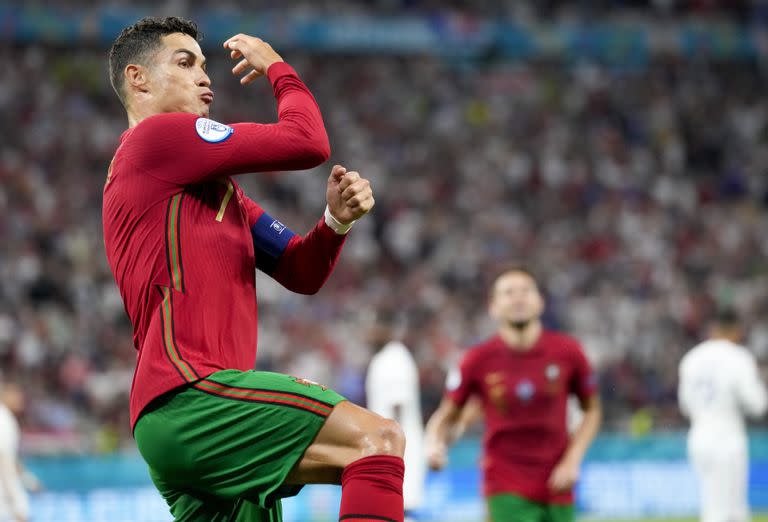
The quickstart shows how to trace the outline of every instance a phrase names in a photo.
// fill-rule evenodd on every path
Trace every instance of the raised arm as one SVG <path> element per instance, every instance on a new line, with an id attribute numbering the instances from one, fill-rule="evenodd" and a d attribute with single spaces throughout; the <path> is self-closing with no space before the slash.
<path id="1" fill-rule="evenodd" d="M 323 163 L 330 155 L 330 147 L 318 105 L 310 92 L 291 66 L 287 64 L 264 42 L 257 38 L 244 35 L 238 35 L 224 43 L 235 59 L 244 58 L 232 71 L 237 74 L 249 71 L 240 83 L 247 84 L 259 75 L 266 75 L 272 85 L 278 108 L 278 122 L 270 124 L 238 123 L 227 125 L 189 113 L 167 113 L 149 117 L 137 125 L 123 147 L 126 158 L 143 171 L 171 184 L 184 185 L 200 182 L 210 178 L 252 172 L 308 169 Z"/>

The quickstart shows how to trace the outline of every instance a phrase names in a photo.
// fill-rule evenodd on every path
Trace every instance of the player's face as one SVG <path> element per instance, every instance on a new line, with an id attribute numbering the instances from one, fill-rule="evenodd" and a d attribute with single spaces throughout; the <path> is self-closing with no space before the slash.
<path id="1" fill-rule="evenodd" d="M 543 298 L 534 279 L 524 272 L 508 272 L 497 279 L 493 287 L 489 309 L 492 317 L 501 322 L 513 324 L 523 324 L 539 318 L 543 312 L 544 306 Z"/>
<path id="2" fill-rule="evenodd" d="M 158 112 L 180 112 L 191 113 L 206 117 L 209 115 L 209 109 L 213 99 L 213 93 L 210 88 L 211 83 L 206 71 L 205 58 L 197 41 L 188 35 L 181 33 L 173 33 L 162 37 L 163 45 L 155 56 L 153 65 L 149 69 L 149 87 Z"/>

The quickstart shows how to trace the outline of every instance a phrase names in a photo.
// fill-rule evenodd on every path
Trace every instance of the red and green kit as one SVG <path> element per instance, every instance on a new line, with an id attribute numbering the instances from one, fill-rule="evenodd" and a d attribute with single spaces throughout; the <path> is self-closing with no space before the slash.
<path id="1" fill-rule="evenodd" d="M 553 469 L 566 450 L 569 438 L 566 422 L 567 397 L 572 394 L 584 400 L 596 393 L 596 384 L 593 373 L 579 343 L 568 335 L 545 330 L 534 345 L 527 351 L 508 346 L 498 335 L 468 350 L 461 361 L 458 374 L 449 379 L 447 396 L 459 406 L 463 406 L 470 396 L 477 396 L 482 402 L 486 425 L 483 441 L 483 454 L 484 494 L 490 498 L 496 495 L 513 494 L 528 500 L 548 504 L 570 504 L 573 499 L 572 493 L 554 493 L 549 490 L 547 481 Z"/>
<path id="2" fill-rule="evenodd" d="M 285 376 L 255 372 L 257 333 L 256 268 L 267 273 L 291 292 L 317 293 L 332 272 L 346 237 L 335 232 L 322 220 L 305 236 L 295 234 L 244 194 L 232 176 L 244 173 L 312 168 L 328 159 L 329 146 L 320 111 L 311 93 L 287 63 L 273 63 L 267 74 L 277 100 L 279 122 L 272 124 L 242 123 L 227 125 L 189 113 L 167 113 L 150 116 L 123 133 L 108 173 L 103 195 L 103 228 L 107 258 L 134 329 L 133 341 L 138 354 L 130 401 L 130 418 L 139 447 L 149 464 L 152 476 L 179 520 L 237 520 L 245 502 L 254 501 L 257 509 L 277 509 L 271 503 L 290 469 L 300 457 L 333 408 L 343 398 L 333 391 Z M 235 459 L 216 460 L 219 448 L 228 448 Z M 275 511 L 261 515 L 264 520 L 277 520 Z"/>

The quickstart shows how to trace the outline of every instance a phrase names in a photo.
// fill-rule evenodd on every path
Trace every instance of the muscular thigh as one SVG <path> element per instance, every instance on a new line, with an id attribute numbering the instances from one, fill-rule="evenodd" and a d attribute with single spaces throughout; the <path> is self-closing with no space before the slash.
<path id="1" fill-rule="evenodd" d="M 286 479 L 286 484 L 332 483 L 338 485 L 341 481 L 341 473 L 347 465 L 363 457 L 380 454 L 402 456 L 404 449 L 404 443 L 398 427 L 395 423 L 359 406 L 346 401 L 336 405 L 313 442 L 307 449 L 302 458 Z"/>

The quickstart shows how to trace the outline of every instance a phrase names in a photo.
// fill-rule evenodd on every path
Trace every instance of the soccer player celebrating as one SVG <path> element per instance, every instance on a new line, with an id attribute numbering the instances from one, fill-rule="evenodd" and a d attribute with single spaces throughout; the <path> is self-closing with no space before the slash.
<path id="1" fill-rule="evenodd" d="M 572 489 L 578 477 L 581 460 L 601 425 L 601 409 L 593 374 L 578 342 L 569 336 L 544 329 L 540 320 L 544 307 L 544 301 L 533 276 L 525 269 L 513 268 L 498 276 L 491 289 L 489 312 L 499 325 L 496 335 L 466 352 L 457 370 L 448 375 L 446 395 L 427 425 L 428 460 L 431 467 L 437 470 L 445 466 L 447 446 L 461 434 L 463 411 L 472 396 L 480 400 L 486 425 L 483 447 L 484 492 L 491 522 L 565 522 L 574 520 Z M 585 413 L 581 423 L 569 440 L 566 422 L 566 408 L 569 394 L 576 394 Z"/>
<path id="2" fill-rule="evenodd" d="M 294 494 L 307 483 L 342 483 L 340 521 L 403 520 L 402 488 L 404 439 L 398 425 L 350 403 L 324 386 L 291 376 L 253 371 L 257 343 L 255 269 L 259 268 L 291 291 L 312 295 L 320 289 L 333 270 L 350 226 L 372 208 L 374 201 L 368 181 L 340 166 L 333 167 L 327 185 L 325 214 L 305 237 L 295 234 L 244 194 L 231 176 L 249 172 L 311 168 L 329 157 L 329 144 L 317 104 L 294 70 L 263 40 L 239 33 L 224 42 L 244 86 L 262 75 L 270 81 L 277 101 L 279 122 L 272 124 L 240 123 L 227 125 L 208 119 L 213 94 L 195 24 L 179 18 L 145 18 L 120 32 L 109 53 L 111 84 L 126 109 L 130 128 L 122 136 L 104 186 L 103 219 L 106 255 L 133 325 L 138 358 L 130 400 L 131 423 L 139 450 L 149 466 L 151 476 L 178 521 L 280 521 L 280 498 Z"/>
<path id="3" fill-rule="evenodd" d="M 743 328 L 737 315 L 731 308 L 720 311 L 710 330 L 710 339 L 691 349 L 682 359 L 679 368 L 679 403 L 683 413 L 691 418 L 691 426 L 688 437 L 688 455 L 699 480 L 701 504 L 700 517 L 701 522 L 745 522 L 749 521 L 748 492 L 748 445 L 744 416 L 763 416 L 768 408 L 768 394 L 759 374 L 754 356 L 741 344 Z"/>

